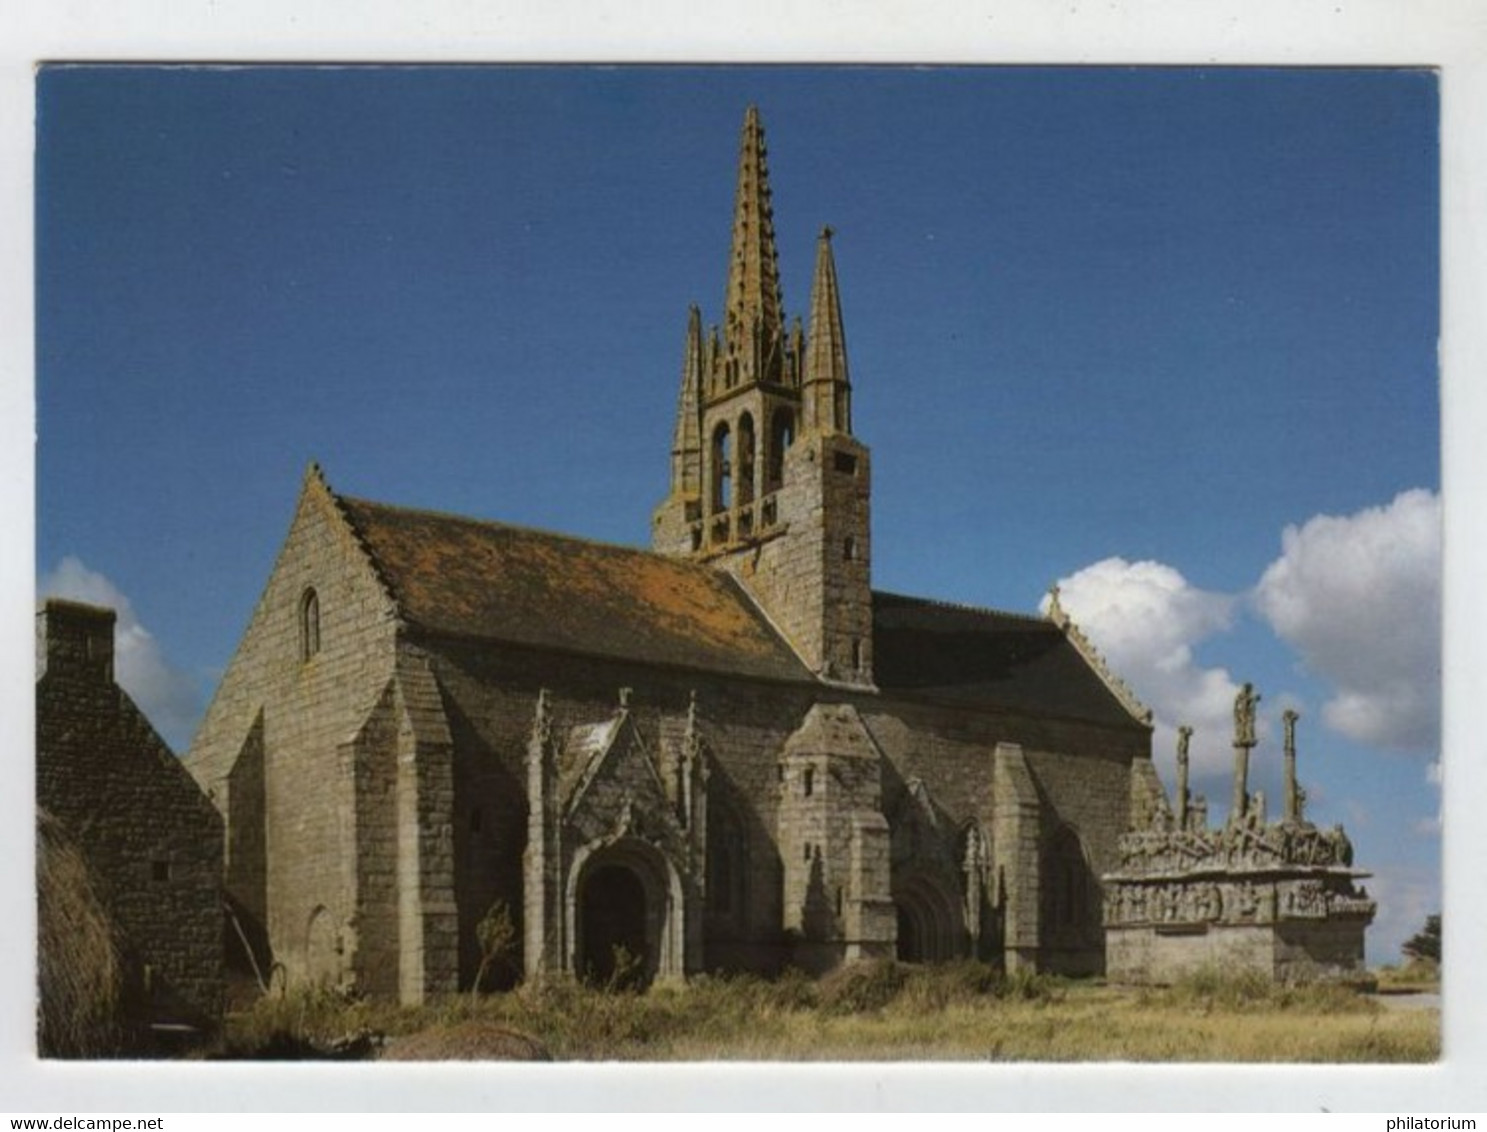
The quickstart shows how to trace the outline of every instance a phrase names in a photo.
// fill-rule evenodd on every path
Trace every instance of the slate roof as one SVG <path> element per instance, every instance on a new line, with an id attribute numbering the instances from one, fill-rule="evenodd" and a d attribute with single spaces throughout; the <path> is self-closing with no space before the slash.
<path id="1" fill-rule="evenodd" d="M 1055 623 L 1045 619 L 874 592 L 874 680 L 884 693 L 996 708 L 1022 713 L 1053 715 L 1121 727 L 1141 726 Z"/>
<path id="2" fill-rule="evenodd" d="M 808 681 L 814 677 L 732 577 L 687 560 L 513 526 L 338 496 L 339 503 L 409 622 L 429 630 L 623 659 L 682 666 L 745 676 Z"/>
<path id="3" fill-rule="evenodd" d="M 735 579 L 723 572 L 685 559 L 492 522 L 338 496 L 337 500 L 408 622 L 427 630 L 634 661 L 679 666 L 738 676 L 814 683 L 814 677 Z M 1036 715 L 1046 714 L 1124 728 L 1140 726 L 1058 626 L 1047 620 L 874 592 L 874 678 L 884 694 Z"/>

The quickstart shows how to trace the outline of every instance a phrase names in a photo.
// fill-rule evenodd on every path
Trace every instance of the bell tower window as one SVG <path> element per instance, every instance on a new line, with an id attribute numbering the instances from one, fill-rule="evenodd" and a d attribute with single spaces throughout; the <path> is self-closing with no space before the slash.
<path id="1" fill-rule="evenodd" d="M 756 448 L 753 418 L 749 413 L 745 413 L 739 418 L 738 431 L 738 476 L 737 491 L 740 504 L 750 503 L 754 496 L 754 481 Z"/>
<path id="2" fill-rule="evenodd" d="M 732 450 L 730 430 L 727 423 L 720 423 L 714 431 L 712 445 L 711 477 L 712 483 L 712 511 L 716 513 L 730 509 L 732 505 L 731 462 Z"/>

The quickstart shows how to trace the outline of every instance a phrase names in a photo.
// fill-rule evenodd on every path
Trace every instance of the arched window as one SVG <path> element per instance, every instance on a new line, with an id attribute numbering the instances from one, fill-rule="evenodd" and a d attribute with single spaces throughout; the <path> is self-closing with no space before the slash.
<path id="1" fill-rule="evenodd" d="M 744 912 L 747 874 L 745 833 L 743 825 L 732 806 L 710 798 L 707 828 L 707 906 L 710 915 L 736 921 Z"/>
<path id="2" fill-rule="evenodd" d="M 302 595 L 299 608 L 300 618 L 300 648 L 302 661 L 308 661 L 321 650 L 318 596 L 313 588 L 307 588 Z"/>
<path id="3" fill-rule="evenodd" d="M 1073 942 L 1088 934 L 1095 924 L 1095 883 L 1077 831 L 1064 824 L 1045 842 L 1042 903 L 1045 939 L 1055 942 Z"/>
<path id="4" fill-rule="evenodd" d="M 782 486 L 784 457 L 785 453 L 793 442 L 794 434 L 794 414 L 789 408 L 780 408 L 775 410 L 771 417 L 769 443 L 767 454 L 767 462 L 766 491 L 773 491 Z"/>
<path id="5" fill-rule="evenodd" d="M 728 510 L 732 506 L 731 475 L 731 441 L 729 425 L 725 422 L 719 424 L 714 431 L 712 445 L 712 511 L 715 513 Z"/>
<path id="6" fill-rule="evenodd" d="M 738 429 L 738 474 L 736 488 L 740 504 L 748 504 L 754 499 L 754 484 L 756 444 L 753 417 L 748 413 L 743 413 L 739 420 Z"/>

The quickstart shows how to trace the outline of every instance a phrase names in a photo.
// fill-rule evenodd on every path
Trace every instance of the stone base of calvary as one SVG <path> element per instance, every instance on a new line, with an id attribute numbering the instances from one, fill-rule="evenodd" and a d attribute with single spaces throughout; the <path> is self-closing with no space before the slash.
<path id="1" fill-rule="evenodd" d="M 1254 706 L 1259 697 L 1245 684 L 1236 701 L 1234 793 L 1227 822 L 1209 829 L 1206 800 L 1189 798 L 1188 749 L 1192 728 L 1179 729 L 1176 808 L 1163 801 L 1119 840 L 1120 868 L 1103 878 L 1108 978 L 1123 983 L 1165 983 L 1202 968 L 1255 971 L 1284 982 L 1349 977 L 1363 971 L 1364 933 L 1377 907 L 1357 882 L 1370 874 L 1353 867 L 1353 848 L 1341 826 L 1322 830 L 1304 818 L 1304 795 L 1295 775 L 1295 712 L 1285 712 L 1285 807 L 1279 821 L 1267 821 L 1264 793 L 1247 793 L 1248 756 L 1255 745 Z"/>

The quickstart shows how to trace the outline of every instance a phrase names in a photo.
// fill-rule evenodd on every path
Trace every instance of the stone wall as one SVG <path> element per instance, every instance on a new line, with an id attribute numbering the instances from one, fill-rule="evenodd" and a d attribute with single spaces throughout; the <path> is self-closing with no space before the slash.
<path id="1" fill-rule="evenodd" d="M 324 976 L 339 979 L 355 965 L 357 863 L 355 781 L 339 752 L 360 733 L 393 675 L 396 620 L 393 605 L 316 470 L 307 475 L 286 542 L 184 762 L 224 816 L 263 823 L 261 830 L 227 829 L 228 844 L 244 846 L 261 837 L 267 846 L 262 899 L 273 956 L 292 981 Z M 262 803 L 241 804 L 230 795 L 254 780 L 239 760 L 262 760 Z M 313 589 L 318 607 L 316 651 L 306 655 L 304 599 Z M 233 891 L 246 906 L 254 903 L 250 893 Z M 325 952 L 312 963 L 311 950 Z"/>
<path id="2" fill-rule="evenodd" d="M 1114 860 L 1116 837 L 1131 822 L 1131 765 L 1149 755 L 1148 731 L 1137 723 L 1116 727 L 888 697 L 834 679 L 830 684 L 759 680 L 424 633 L 399 623 L 395 605 L 332 495 L 312 470 L 278 562 L 187 760 L 227 817 L 232 883 L 243 907 L 262 910 L 274 954 L 291 981 L 328 977 L 380 992 L 394 979 L 404 1000 L 470 983 L 480 958 L 475 926 L 499 902 L 520 922 L 524 913 L 523 857 L 529 836 L 527 748 L 539 692 L 547 688 L 557 732 L 607 719 L 628 687 L 635 726 L 661 752 L 679 744 L 693 693 L 711 767 L 707 806 L 732 827 L 731 856 L 707 865 L 737 878 L 726 903 L 691 920 L 705 967 L 777 969 L 809 933 L 786 914 L 787 853 L 803 852 L 781 808 L 785 744 L 817 702 L 851 707 L 875 756 L 879 807 L 848 806 L 820 840 L 830 845 L 831 947 L 880 952 L 892 912 L 874 879 L 887 852 L 895 900 L 912 863 L 965 952 L 972 922 L 983 957 L 1000 955 L 1004 926 L 1024 961 L 1059 970 L 1099 970 L 1099 939 L 1043 937 L 1038 906 L 1044 842 L 1057 831 L 1072 830 L 1092 870 Z M 831 504 L 849 518 L 859 562 L 844 553 L 844 532 L 814 517 L 815 533 L 797 542 L 804 590 L 811 571 L 866 592 L 866 462 L 853 473 L 827 469 L 856 500 Z M 986 842 L 986 904 L 960 907 L 968 881 L 962 863 L 972 826 Z M 1009 801 L 993 755 L 1001 743 L 1020 748 L 1016 799 Z M 927 814 L 913 831 L 934 869 L 906 856 L 903 813 Z M 305 597 L 313 590 L 318 611 L 314 648 L 307 643 Z M 860 445 L 835 435 L 831 445 L 795 446 L 822 455 Z M 821 624 L 849 649 L 857 627 Z M 1097 884 L 1088 915 L 1100 922 Z"/>
<path id="3" fill-rule="evenodd" d="M 98 882 L 100 897 L 125 937 L 126 959 L 148 992 L 153 1019 L 216 1027 L 222 1011 L 224 918 L 221 897 L 223 855 L 221 819 L 160 737 L 113 679 L 113 611 L 51 600 L 38 617 L 38 642 L 44 662 L 37 686 L 37 806 L 53 815 L 86 858 Z"/>
<path id="4" fill-rule="evenodd" d="M 738 577 L 810 668 L 830 680 L 870 686 L 872 669 L 872 616 L 870 582 L 870 455 L 866 447 L 848 434 L 809 434 L 799 437 L 784 455 L 784 485 L 773 497 L 778 535 L 719 557 L 715 562 Z"/>
<path id="5" fill-rule="evenodd" d="M 710 754 L 709 806 L 729 813 L 740 842 L 736 859 L 747 875 L 736 894 L 739 907 L 725 916 L 704 916 L 704 966 L 770 969 L 790 960 L 784 929 L 795 926 L 786 912 L 787 856 L 801 855 L 808 830 L 787 820 L 781 802 L 804 769 L 780 761 L 788 740 L 817 701 L 851 704 L 879 755 L 883 817 L 891 822 L 912 779 L 920 782 L 942 817 L 943 852 L 953 863 L 949 883 L 962 884 L 958 862 L 968 824 L 993 832 L 1008 816 L 999 808 L 993 754 L 999 742 L 1022 740 L 1038 744 L 1024 755 L 1027 847 L 1014 857 L 998 857 L 1004 897 L 1034 900 L 1024 917 L 1028 962 L 1035 962 L 1040 946 L 1036 906 L 1040 848 L 1049 828 L 1074 827 L 1092 863 L 1115 860 L 1117 831 L 1129 824 L 1131 762 L 1147 753 L 1143 729 L 1107 729 L 1072 721 L 1033 720 L 1001 714 L 885 700 L 882 696 L 804 685 L 758 682 L 673 669 L 447 639 L 420 638 L 445 698 L 454 743 L 456 898 L 459 909 L 461 982 L 469 981 L 477 955 L 472 928 L 493 902 L 503 899 L 515 914 L 523 906 L 522 855 L 526 838 L 527 747 L 540 690 L 549 689 L 554 731 L 560 733 L 612 717 L 621 688 L 631 688 L 630 710 L 641 733 L 663 746 L 679 741 L 692 692 Z M 1047 958 L 1044 966 L 1090 969 L 1089 954 Z M 830 833 L 823 811 L 819 843 L 847 838 L 846 825 Z M 860 834 L 865 861 L 878 851 L 871 829 Z M 1098 934 L 1098 902 L 1091 909 L 1093 931 Z M 832 773 L 824 762 L 815 773 Z"/>
<path id="6" fill-rule="evenodd" d="M 1301 982 L 1349 977 L 1362 971 L 1365 922 L 1355 920 L 1252 924 L 1139 925 L 1114 928 L 1107 931 L 1107 957 L 1110 979 L 1129 984 L 1169 984 L 1200 971 L 1230 972 L 1253 971 L 1282 982 Z"/>

